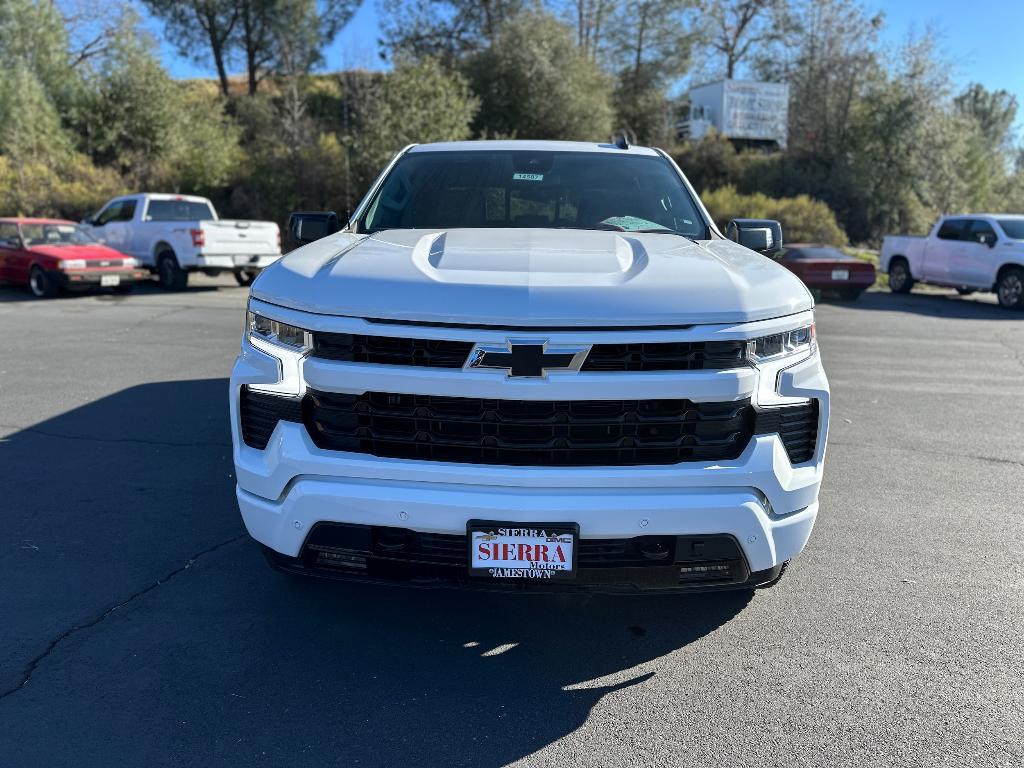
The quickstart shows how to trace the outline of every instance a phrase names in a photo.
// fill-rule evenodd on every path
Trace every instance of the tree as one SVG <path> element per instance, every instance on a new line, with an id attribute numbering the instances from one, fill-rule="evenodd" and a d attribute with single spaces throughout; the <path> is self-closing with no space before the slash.
<path id="1" fill-rule="evenodd" d="M 734 79 L 738 65 L 747 60 L 756 51 L 780 41 L 786 35 L 788 0 L 702 0 L 701 9 L 707 22 L 710 48 L 724 59 L 723 73 L 726 78 Z"/>
<path id="2" fill-rule="evenodd" d="M 984 138 L 994 150 L 1002 150 L 1006 148 L 1011 138 L 1011 130 L 1016 117 L 1018 104 L 1015 97 L 1004 90 L 990 91 L 978 83 L 973 83 L 954 99 L 954 104 L 958 113 L 976 121 Z"/>
<path id="3" fill-rule="evenodd" d="M 205 45 L 217 71 L 222 94 L 229 96 L 227 62 L 236 56 L 244 62 L 248 93 L 253 96 L 268 74 L 279 69 L 284 56 L 294 65 L 300 41 L 307 72 L 319 59 L 321 49 L 335 37 L 359 6 L 359 0 L 221 0 L 144 0 L 152 12 L 164 20 L 169 36 L 183 54 L 205 61 L 197 46 Z M 282 41 L 289 41 L 287 51 Z"/>
<path id="4" fill-rule="evenodd" d="M 145 0 L 147 6 L 154 15 L 164 20 L 168 37 L 182 55 L 201 62 L 206 61 L 205 45 L 212 57 L 219 81 L 221 93 L 226 97 L 230 96 L 227 69 L 227 59 L 233 45 L 233 35 L 239 20 L 238 4 L 232 0 Z"/>
<path id="5" fill-rule="evenodd" d="M 19 68 L 31 74 L 47 99 L 63 114 L 69 109 L 80 80 L 73 67 L 69 51 L 69 43 L 64 21 L 55 3 L 26 0 L 1 0 L 0 5 L 0 70 L 3 74 L 0 79 L 6 79 Z"/>
<path id="6" fill-rule="evenodd" d="M 470 58 L 465 66 L 471 85 L 482 102 L 476 124 L 478 134 L 541 139 L 607 140 L 611 134 L 612 114 L 608 97 L 611 87 L 608 77 L 578 48 L 568 27 L 548 14 L 530 12 L 521 14 L 505 23 L 491 46 Z"/>
<path id="7" fill-rule="evenodd" d="M 417 62 L 400 61 L 393 71 L 380 78 L 375 86 L 364 95 L 365 102 L 358 106 L 357 130 L 348 143 L 349 156 L 356 190 L 361 194 L 394 154 L 408 144 L 468 139 L 471 134 L 471 126 L 479 105 L 463 75 L 447 71 L 437 59 L 429 58 Z M 354 194 L 346 200 L 348 209 L 354 207 Z"/>
<path id="8" fill-rule="evenodd" d="M 641 143 L 660 143 L 668 138 L 669 106 L 666 91 L 672 81 L 684 73 L 689 65 L 691 50 L 698 37 L 691 14 L 696 4 L 691 0 L 632 0 L 621 5 L 611 20 L 606 58 L 619 74 L 614 96 L 618 127 L 626 128 Z"/>
<path id="9" fill-rule="evenodd" d="M 615 7 L 613 0 L 562 0 L 554 5 L 560 15 L 568 20 L 576 29 L 577 45 L 590 59 L 597 60 L 603 49 L 604 37 L 608 30 L 611 15 Z"/>
<path id="10" fill-rule="evenodd" d="M 525 0 L 383 0 L 381 5 L 383 33 L 380 43 L 392 58 L 411 57 L 437 57 L 451 67 L 465 55 L 481 50 L 494 42 L 502 25 L 519 14 L 527 4 Z"/>

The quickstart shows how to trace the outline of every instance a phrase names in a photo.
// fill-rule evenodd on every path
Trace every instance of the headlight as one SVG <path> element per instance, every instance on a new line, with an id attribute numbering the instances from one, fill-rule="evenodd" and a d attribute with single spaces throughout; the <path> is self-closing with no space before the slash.
<path id="1" fill-rule="evenodd" d="M 754 339 L 748 342 L 747 349 L 747 356 L 750 361 L 757 364 L 773 361 L 793 356 L 808 355 L 816 349 L 816 341 L 815 326 L 813 322 L 807 325 L 791 330 Z"/>
<path id="2" fill-rule="evenodd" d="M 126 257 L 122 259 L 122 267 L 133 268 L 137 265 L 136 259 L 132 257 Z"/>
<path id="3" fill-rule="evenodd" d="M 250 339 L 260 339 L 269 343 L 302 352 L 308 351 L 312 346 L 312 337 L 311 333 L 301 328 L 271 319 L 251 311 L 247 311 L 247 333 Z"/>
<path id="4" fill-rule="evenodd" d="M 86 267 L 86 262 L 82 259 L 67 259 L 67 260 L 58 260 L 58 269 L 64 270 L 83 269 Z"/>

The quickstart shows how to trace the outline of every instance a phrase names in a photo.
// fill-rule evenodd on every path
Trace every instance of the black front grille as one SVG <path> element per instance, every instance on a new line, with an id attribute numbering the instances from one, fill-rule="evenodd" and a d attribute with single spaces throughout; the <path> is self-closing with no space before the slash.
<path id="1" fill-rule="evenodd" d="M 465 535 L 419 532 L 403 528 L 327 522 L 320 522 L 311 529 L 303 548 L 302 558 L 308 565 L 368 572 L 374 565 L 393 564 L 468 569 L 468 541 Z M 668 575 L 680 583 L 742 580 L 746 575 L 745 558 L 735 538 L 724 534 L 644 536 L 616 539 L 578 539 L 577 567 L 582 571 L 601 569 L 673 569 Z"/>
<path id="2" fill-rule="evenodd" d="M 243 440 L 247 445 L 261 450 L 265 449 L 272 433 L 278 421 L 283 420 L 296 422 L 301 421 L 301 405 L 298 399 L 262 393 L 243 386 L 241 390 L 239 403 L 241 432 Z"/>
<path id="3" fill-rule="evenodd" d="M 473 346 L 473 342 L 389 337 L 339 333 L 314 333 L 312 356 L 327 359 L 352 362 L 423 367 L 462 368 Z"/>
<path id="4" fill-rule="evenodd" d="M 729 341 L 707 342 L 692 342 L 603 344 L 595 345 L 580 370 L 586 371 L 631 372 L 712 369 L 719 370 L 749 365 L 745 356 L 746 341 Z"/>
<path id="5" fill-rule="evenodd" d="M 748 400 L 725 403 L 696 403 L 683 399 L 659 400 L 529 401 L 465 398 L 369 392 L 358 395 L 309 391 L 303 401 L 303 420 L 314 443 L 320 448 L 363 453 L 384 457 L 496 465 L 577 466 L 622 466 L 736 459 L 753 435 L 754 412 Z"/>
<path id="6" fill-rule="evenodd" d="M 755 429 L 757 434 L 766 434 L 777 433 L 781 438 L 791 463 L 796 464 L 811 460 L 814 454 L 819 423 L 819 402 L 815 399 L 806 404 L 791 406 L 767 408 L 758 412 Z"/>
<path id="7" fill-rule="evenodd" d="M 693 341 L 689 342 L 605 344 L 594 344 L 582 367 L 583 371 L 608 372 L 680 371 L 706 369 L 719 370 L 749 365 L 745 356 L 746 341 Z M 456 369 L 463 367 L 474 345 L 468 341 L 437 340 L 319 332 L 313 335 L 313 357 L 350 362 Z"/>

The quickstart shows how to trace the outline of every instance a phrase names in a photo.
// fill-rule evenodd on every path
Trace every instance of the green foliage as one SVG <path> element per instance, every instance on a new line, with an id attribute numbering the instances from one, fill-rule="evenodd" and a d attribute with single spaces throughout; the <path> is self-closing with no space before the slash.
<path id="1" fill-rule="evenodd" d="M 568 28 L 551 15 L 528 11 L 503 24 L 491 46 L 470 58 L 465 65 L 473 90 L 480 99 L 480 110 L 476 123 L 477 132 L 482 135 L 514 137 L 524 139 L 607 140 L 612 131 L 612 113 L 608 98 L 611 87 L 608 76 L 577 47 Z"/>
<path id="2" fill-rule="evenodd" d="M 775 219 L 782 223 L 784 242 L 799 242 L 822 243 L 832 245 L 846 245 L 847 238 L 831 210 L 823 203 L 804 195 L 788 198 L 771 198 L 761 193 L 746 195 L 740 194 L 731 185 L 709 192 L 705 192 L 701 197 L 711 216 L 722 230 L 731 218 L 758 218 Z"/>
<path id="3" fill-rule="evenodd" d="M 408 144 L 467 139 L 470 135 L 470 125 L 479 107 L 479 101 L 473 95 L 465 78 L 459 74 L 446 71 L 437 59 L 426 58 L 416 62 L 400 62 L 393 71 L 380 79 L 360 110 L 359 129 L 352 143 L 353 156 L 357 156 L 360 178 L 368 183 L 397 151 Z"/>

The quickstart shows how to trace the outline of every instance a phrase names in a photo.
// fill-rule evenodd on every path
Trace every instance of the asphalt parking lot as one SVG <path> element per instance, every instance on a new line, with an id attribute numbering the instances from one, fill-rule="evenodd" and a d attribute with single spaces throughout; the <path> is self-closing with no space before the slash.
<path id="1" fill-rule="evenodd" d="M 502 595 L 296 582 L 269 570 L 243 528 L 234 502 L 226 382 L 241 330 L 246 293 L 227 279 L 199 278 L 185 294 L 164 294 L 148 286 L 129 297 L 97 295 L 38 302 L 16 289 L 0 292 L 0 766 L 352 765 L 379 766 L 1024 765 L 1024 496 L 1024 314 L 1001 311 L 988 296 L 868 293 L 857 303 L 825 303 L 818 308 L 819 337 L 833 389 L 833 416 L 819 520 L 807 550 L 777 587 L 753 595 L 647 597 Z"/>

